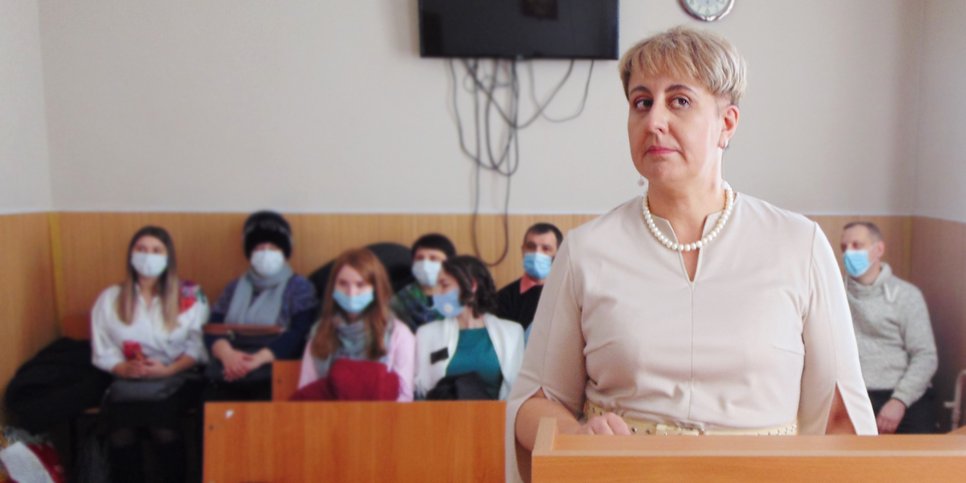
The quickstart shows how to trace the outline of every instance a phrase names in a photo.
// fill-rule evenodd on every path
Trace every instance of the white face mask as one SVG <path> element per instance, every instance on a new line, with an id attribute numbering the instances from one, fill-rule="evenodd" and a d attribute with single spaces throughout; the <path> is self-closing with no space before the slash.
<path id="1" fill-rule="evenodd" d="M 138 274 L 144 277 L 158 277 L 167 267 L 167 255 L 141 252 L 132 253 L 130 262 Z"/>
<path id="2" fill-rule="evenodd" d="M 436 285 L 437 279 L 442 266 L 442 262 L 429 260 L 419 260 L 414 263 L 412 267 L 412 274 L 420 285 L 424 287 L 431 287 Z"/>
<path id="3" fill-rule="evenodd" d="M 251 264 L 256 273 L 263 277 L 270 277 L 276 274 L 281 270 L 285 263 L 283 251 L 268 249 L 253 251 L 251 258 Z"/>

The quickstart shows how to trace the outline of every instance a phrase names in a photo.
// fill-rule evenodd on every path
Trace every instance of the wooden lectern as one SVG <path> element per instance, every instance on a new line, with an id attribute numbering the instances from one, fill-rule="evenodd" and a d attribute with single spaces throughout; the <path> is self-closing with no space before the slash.
<path id="1" fill-rule="evenodd" d="M 640 481 L 659 482 L 713 481 L 770 482 L 858 482 L 863 481 L 966 482 L 966 435 L 808 436 L 597 436 L 558 434 L 555 420 L 546 417 L 540 423 L 532 457 L 532 482 Z"/>
<path id="2" fill-rule="evenodd" d="M 414 481 L 423 482 L 504 481 L 505 401 L 445 402 L 307 402 L 209 403 L 205 405 L 204 452 L 204 483 L 237 482 L 365 482 Z"/>

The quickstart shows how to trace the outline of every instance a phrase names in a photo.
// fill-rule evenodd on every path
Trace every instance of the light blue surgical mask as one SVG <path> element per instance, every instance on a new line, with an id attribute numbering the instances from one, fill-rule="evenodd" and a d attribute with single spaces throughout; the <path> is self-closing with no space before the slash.
<path id="1" fill-rule="evenodd" d="M 848 274 L 854 278 L 862 277 L 871 267 L 868 250 L 846 250 L 843 256 L 844 265 Z"/>
<path id="2" fill-rule="evenodd" d="M 280 250 L 266 249 L 256 250 L 252 253 L 250 262 L 254 270 L 259 276 L 267 278 L 276 274 L 285 266 L 285 260 L 284 253 Z"/>
<path id="3" fill-rule="evenodd" d="M 543 280 L 549 275 L 553 258 L 548 255 L 537 252 L 528 252 L 524 254 L 523 263 L 524 269 L 527 274 L 533 278 L 539 280 Z"/>
<path id="4" fill-rule="evenodd" d="M 464 308 L 459 299 L 460 294 L 459 289 L 454 289 L 450 291 L 440 294 L 433 295 L 433 308 L 446 317 L 449 318 L 458 316 L 462 312 Z"/>
<path id="5" fill-rule="evenodd" d="M 438 275 L 442 267 L 442 262 L 429 260 L 419 260 L 414 263 L 412 267 L 412 274 L 420 285 L 424 287 L 431 287 L 435 286 L 438 278 Z"/>
<path id="6" fill-rule="evenodd" d="M 368 307 L 374 299 L 373 290 L 366 291 L 353 296 L 348 295 L 339 289 L 335 289 L 333 293 L 333 298 L 340 307 L 346 312 L 352 314 L 356 314 L 360 313 Z"/>

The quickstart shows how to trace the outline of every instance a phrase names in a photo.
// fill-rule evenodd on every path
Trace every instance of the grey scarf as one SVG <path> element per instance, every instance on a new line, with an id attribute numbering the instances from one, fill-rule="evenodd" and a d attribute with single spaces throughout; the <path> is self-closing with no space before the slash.
<path id="1" fill-rule="evenodd" d="M 262 277 L 250 269 L 238 281 L 226 315 L 225 321 L 231 323 L 261 325 L 272 325 L 276 324 L 282 309 L 283 296 L 289 279 L 293 276 L 293 271 L 287 262 L 279 272 L 270 277 Z"/>
<path id="2" fill-rule="evenodd" d="M 364 319 L 362 318 L 350 323 L 346 322 L 341 315 L 336 315 L 333 320 L 336 330 L 336 335 L 339 342 L 339 347 L 325 359 L 313 358 L 315 367 L 320 377 L 327 377 L 332 361 L 338 358 L 346 358 L 354 360 L 368 360 L 368 349 L 371 337 L 369 333 Z M 385 331 L 385 345 L 387 349 L 387 354 L 380 358 L 379 362 L 387 363 L 391 327 Z M 313 340 L 320 324 L 316 324 L 308 340 Z"/>

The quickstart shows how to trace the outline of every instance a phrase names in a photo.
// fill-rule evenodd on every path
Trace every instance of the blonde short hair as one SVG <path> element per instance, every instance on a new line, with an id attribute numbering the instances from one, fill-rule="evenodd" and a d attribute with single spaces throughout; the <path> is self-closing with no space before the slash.
<path id="1" fill-rule="evenodd" d="M 701 83 L 713 94 L 730 100 L 731 104 L 737 105 L 746 87 L 746 63 L 733 45 L 725 38 L 709 32 L 678 26 L 638 42 L 623 55 L 618 66 L 626 97 L 628 93 L 628 83 L 633 71 L 642 70 L 647 75 L 669 74 L 674 75 L 687 76 Z"/>

